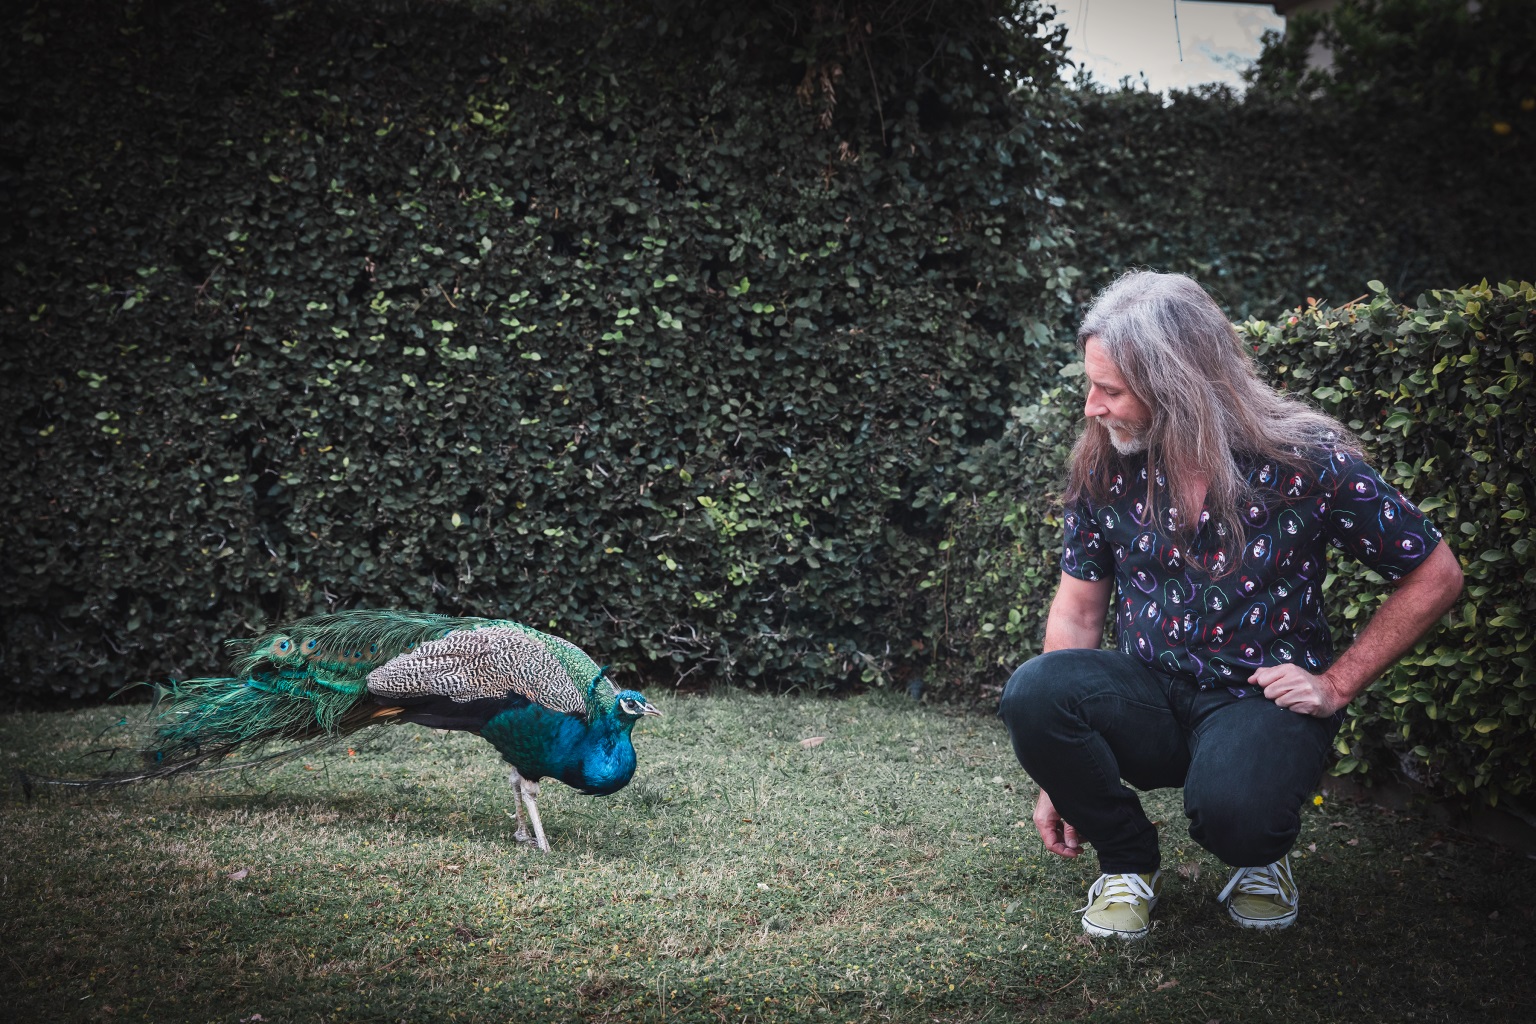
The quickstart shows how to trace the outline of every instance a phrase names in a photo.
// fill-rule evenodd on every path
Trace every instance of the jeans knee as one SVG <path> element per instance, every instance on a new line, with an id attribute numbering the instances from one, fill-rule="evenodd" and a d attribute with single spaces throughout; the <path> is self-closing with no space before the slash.
<path id="1" fill-rule="evenodd" d="M 1070 687 L 1064 685 L 1068 674 L 1056 670 L 1055 663 L 1061 660 L 1053 656 L 1061 652 L 1051 652 L 1031 659 L 1016 670 L 1005 685 L 1000 702 L 998 714 L 1015 735 L 1048 718 L 1062 707 Z"/>
<path id="2" fill-rule="evenodd" d="M 1253 867 L 1266 865 L 1280 859 L 1292 848 L 1300 829 L 1299 808 L 1263 804 L 1254 794 L 1231 793 L 1199 795 L 1186 790 L 1186 813 L 1190 820 L 1190 837 L 1225 863 L 1237 867 Z"/>

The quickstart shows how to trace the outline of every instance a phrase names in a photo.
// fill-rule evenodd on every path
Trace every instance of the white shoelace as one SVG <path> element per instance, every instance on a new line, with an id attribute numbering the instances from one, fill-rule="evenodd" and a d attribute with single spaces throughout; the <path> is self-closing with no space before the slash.
<path id="1" fill-rule="evenodd" d="M 1092 886 L 1088 894 L 1088 903 L 1076 913 L 1084 913 L 1091 908 L 1095 901 L 1101 894 L 1105 895 L 1107 904 L 1119 903 L 1134 904 L 1140 901 L 1151 902 L 1155 896 L 1152 885 L 1137 874 L 1102 874 Z"/>
<path id="2" fill-rule="evenodd" d="M 1298 894 L 1289 869 L 1288 859 L 1283 859 L 1266 866 L 1237 869 L 1218 897 L 1218 902 L 1225 902 L 1234 891 L 1242 894 L 1274 897 L 1288 907 L 1296 907 Z"/>

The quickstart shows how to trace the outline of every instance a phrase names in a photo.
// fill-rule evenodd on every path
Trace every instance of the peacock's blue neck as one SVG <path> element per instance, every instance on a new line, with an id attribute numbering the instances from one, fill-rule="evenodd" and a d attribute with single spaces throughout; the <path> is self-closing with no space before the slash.
<path id="1" fill-rule="evenodd" d="M 596 795 L 611 793 L 624 786 L 632 776 L 637 762 L 630 736 L 634 720 L 618 714 L 614 707 L 593 707 L 588 719 L 550 710 L 534 703 L 520 702 L 495 715 L 480 732 L 520 774 L 532 781 L 552 776 L 585 793 Z"/>

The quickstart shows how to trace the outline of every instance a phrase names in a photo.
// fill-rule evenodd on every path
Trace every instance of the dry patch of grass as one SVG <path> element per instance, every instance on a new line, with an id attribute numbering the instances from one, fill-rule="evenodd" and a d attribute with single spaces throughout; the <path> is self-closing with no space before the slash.
<path id="1" fill-rule="evenodd" d="M 1034 790 L 1014 762 L 995 718 L 950 714 L 882 695 L 842 702 L 734 696 L 666 700 L 667 717 L 640 725 L 637 781 L 613 798 L 584 798 L 552 782 L 540 802 L 554 851 L 549 857 L 512 842 L 511 798 L 498 757 L 477 737 L 400 727 L 274 770 L 98 792 L 47 790 L 29 803 L 16 785 L 0 793 L 0 980 L 16 1019 L 58 1020 L 540 1020 L 821 1021 L 1043 1019 L 1471 1021 L 1520 1018 L 1528 997 L 1536 863 L 1373 807 L 1309 808 L 1297 868 L 1304 899 L 1301 923 L 1278 936 L 1231 928 L 1215 900 L 1226 870 L 1185 838 L 1177 792 L 1149 796 L 1173 874 L 1151 939 L 1129 947 L 1083 937 L 1073 914 L 1097 871 L 1090 856 L 1068 864 L 1045 855 L 1027 821 Z M 0 759 L 43 772 L 63 772 L 122 711 L 0 716 Z"/>

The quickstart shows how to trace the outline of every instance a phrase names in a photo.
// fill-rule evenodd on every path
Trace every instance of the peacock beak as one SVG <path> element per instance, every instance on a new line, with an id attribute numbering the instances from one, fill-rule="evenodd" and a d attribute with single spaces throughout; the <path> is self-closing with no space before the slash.
<path id="1" fill-rule="evenodd" d="M 643 704 L 642 711 L 642 716 L 662 716 L 662 712 L 647 701 Z"/>

